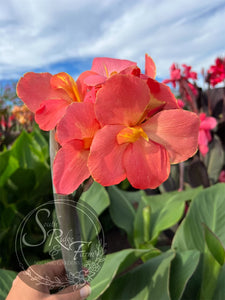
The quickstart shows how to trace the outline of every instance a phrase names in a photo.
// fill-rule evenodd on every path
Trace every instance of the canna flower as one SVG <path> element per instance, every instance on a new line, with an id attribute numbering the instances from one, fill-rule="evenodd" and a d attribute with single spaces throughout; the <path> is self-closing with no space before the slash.
<path id="1" fill-rule="evenodd" d="M 216 127 L 217 123 L 216 119 L 212 117 L 207 117 L 205 113 L 200 113 L 199 117 L 201 122 L 200 123 L 198 141 L 199 147 L 199 151 L 201 152 L 204 157 L 208 152 L 209 151 L 208 144 L 212 139 L 212 137 L 210 131 L 211 130 Z"/>
<path id="2" fill-rule="evenodd" d="M 155 188 L 168 178 L 171 163 L 178 163 L 187 159 L 193 155 L 197 151 L 199 119 L 196 114 L 176 108 L 177 102 L 173 109 L 166 109 L 166 105 L 155 111 L 156 95 L 152 94 L 151 89 L 154 90 L 155 81 L 151 79 L 147 82 L 135 76 L 118 74 L 108 79 L 102 88 L 97 92 L 95 107 L 96 116 L 102 128 L 95 133 L 90 149 L 88 161 L 88 167 L 94 180 L 105 186 L 117 184 L 127 178 L 133 187 L 142 189 L 151 188 Z M 163 94 L 160 95 L 160 88 L 166 87 L 162 84 L 158 86 L 158 93 L 163 99 Z"/>
<path id="3" fill-rule="evenodd" d="M 197 80 L 197 73 L 192 71 L 191 70 L 192 67 L 190 66 L 185 65 L 187 64 L 182 64 L 183 69 L 184 67 L 183 74 L 184 78 L 188 80 L 189 79 Z"/>
<path id="4" fill-rule="evenodd" d="M 218 181 L 219 179 L 219 182 L 224 182 L 225 184 L 225 170 L 222 170 L 220 173 L 219 177 Z"/>
<path id="5" fill-rule="evenodd" d="M 184 108 L 185 104 L 181 99 L 177 99 L 178 104 L 181 109 Z"/>
<path id="6" fill-rule="evenodd" d="M 140 71 L 136 63 L 128 60 L 124 60 L 111 58 L 103 57 L 97 57 L 99 58 L 94 58 L 91 70 L 92 74 L 85 79 L 84 82 L 87 86 L 97 86 L 102 84 L 109 78 L 114 75 L 119 73 L 124 74 L 133 74 L 135 75 L 140 73 Z"/>
<path id="7" fill-rule="evenodd" d="M 215 65 L 213 65 L 209 68 L 208 73 L 208 79 L 207 79 L 209 82 L 213 87 L 219 83 L 224 81 L 225 77 L 225 57 L 224 59 L 220 58 L 217 58 L 215 62 Z"/>
<path id="8" fill-rule="evenodd" d="M 174 64 L 176 63 L 173 63 L 170 68 L 170 79 L 167 79 L 163 80 L 163 83 L 168 84 L 166 83 L 171 83 L 174 89 L 175 87 L 176 89 L 176 84 L 181 78 L 181 70 Z"/>
<path id="9" fill-rule="evenodd" d="M 91 143 L 96 132 L 100 127 L 94 112 L 94 103 L 74 103 L 68 107 L 67 112 L 60 122 L 57 127 L 57 140 L 62 147 L 59 150 L 56 155 L 53 166 L 53 181 L 57 194 L 69 194 L 76 190 L 82 182 L 90 176 L 90 173 L 87 166 L 87 162 L 90 150 Z"/>
<path id="10" fill-rule="evenodd" d="M 53 75 L 49 73 L 37 73 L 29 72 L 24 75 L 19 81 L 17 87 L 17 92 L 18 96 L 27 106 L 35 115 L 35 120 L 39 125 L 40 128 L 47 131 L 55 128 L 55 127 L 64 115 L 68 106 L 72 103 L 77 102 L 81 102 L 84 100 L 86 93 L 85 95 L 84 85 L 83 81 L 85 77 L 90 75 L 90 73 L 82 73 L 76 82 L 75 82 L 71 76 L 64 72 Z"/>

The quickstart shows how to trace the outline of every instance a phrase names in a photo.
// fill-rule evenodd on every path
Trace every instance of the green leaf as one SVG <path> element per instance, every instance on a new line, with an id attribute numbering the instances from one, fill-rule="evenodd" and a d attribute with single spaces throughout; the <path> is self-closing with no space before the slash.
<path id="1" fill-rule="evenodd" d="M 214 184 L 217 182 L 224 163 L 224 151 L 220 140 L 215 134 L 213 140 L 209 145 L 209 151 L 206 156 L 205 161 L 206 159 L 207 170 L 209 177 L 210 181 Z"/>
<path id="2" fill-rule="evenodd" d="M 134 204 L 138 204 L 141 200 L 141 198 L 144 192 L 142 190 L 132 191 L 128 191 L 120 190 L 121 194 L 129 201 L 130 201 L 130 203 Z"/>
<path id="3" fill-rule="evenodd" d="M 176 257 L 175 258 L 172 262 L 170 274 L 170 289 L 171 299 L 176 300 L 182 299 L 181 298 L 181 297 L 190 278 L 194 272 L 199 262 L 200 256 L 200 252 L 199 252 L 195 250 L 187 250 L 189 251 L 180 252 L 176 253 Z"/>
<path id="4" fill-rule="evenodd" d="M 208 240 L 209 247 L 212 248 L 212 244 L 215 243 L 215 237 L 216 235 L 223 245 L 225 242 L 225 230 L 224 232 L 225 224 L 225 184 L 217 184 L 200 192 L 192 201 L 190 208 L 186 217 L 178 229 L 174 238 L 172 246 L 180 252 L 182 251 L 195 249 L 203 253 L 203 261 L 201 265 L 201 271 L 202 277 L 198 286 L 200 289 L 200 299 L 213 299 L 213 294 L 216 288 L 221 266 L 211 253 L 206 244 L 206 239 Z M 205 224 L 215 236 L 210 236 L 207 231 L 207 238 L 205 239 L 204 229 L 202 224 Z M 218 250 L 214 249 L 214 255 L 218 256 Z"/>
<path id="5" fill-rule="evenodd" d="M 3 269 L 0 269 L 0 300 L 5 300 L 11 288 L 13 280 L 14 280 L 17 275 L 17 273 L 15 272 Z"/>
<path id="6" fill-rule="evenodd" d="M 204 224 L 203 223 L 206 243 L 210 252 L 216 260 L 222 267 L 225 261 L 225 251 L 222 244 L 221 243 L 217 236 Z"/>
<path id="7" fill-rule="evenodd" d="M 1 173 L 0 180 L 0 186 L 3 186 L 9 178 L 15 171 L 19 166 L 17 159 L 16 159 L 11 155 L 11 151 L 9 150 L 10 151 L 1 152 L 0 155 L 0 175 Z"/>
<path id="8" fill-rule="evenodd" d="M 178 222 L 181 218 L 183 214 L 185 205 L 185 201 L 190 200 L 197 194 L 199 193 L 202 188 L 200 187 L 198 188 L 180 192 L 177 191 L 153 196 L 143 196 L 143 199 L 150 205 L 151 211 L 151 225 L 150 223 L 151 230 L 150 237 L 153 242 L 157 238 L 161 231 L 165 230 L 165 229 L 169 228 Z"/>
<path id="9" fill-rule="evenodd" d="M 225 263 L 221 269 L 218 279 L 217 284 L 214 295 L 213 294 L 213 299 L 220 300 L 224 300 L 225 290 L 225 286 L 224 282 L 225 276 Z"/>
<path id="10" fill-rule="evenodd" d="M 221 266 L 215 259 L 210 252 L 206 250 L 204 254 L 203 263 L 202 276 L 202 280 L 200 294 L 200 300 L 204 300 L 205 299 L 210 300 L 214 300 L 213 297 L 214 292 L 216 288 L 219 275 L 219 274 L 221 270 Z"/>
<path id="11" fill-rule="evenodd" d="M 94 209 L 97 214 L 98 215 L 99 215 L 109 206 L 110 202 L 108 194 L 103 186 L 96 182 L 93 182 L 93 183 L 89 189 L 81 195 L 81 200 L 87 203 Z"/>
<path id="12" fill-rule="evenodd" d="M 35 185 L 36 180 L 34 171 L 32 169 L 28 169 L 18 168 L 12 175 L 10 178 L 13 183 L 17 188 L 18 189 L 18 193 L 22 190 L 29 191 L 33 189 Z"/>
<path id="13" fill-rule="evenodd" d="M 86 299 L 90 300 L 94 300 L 98 298 L 110 285 L 113 279 L 116 275 L 117 273 L 122 271 L 125 268 L 131 265 L 140 257 L 144 254 L 150 252 L 154 252 L 154 250 L 150 250 L 130 249 L 126 249 L 119 252 L 116 252 L 112 254 L 107 255 L 104 263 L 102 268 L 95 278 L 93 280 L 91 283 L 91 287 L 92 291 L 91 295 Z M 156 255 L 158 255 L 158 252 L 156 252 Z M 112 298 L 115 299 L 117 298 Z"/>
<path id="14" fill-rule="evenodd" d="M 109 209 L 111 217 L 114 223 L 120 228 L 124 229 L 127 233 L 129 237 L 132 237 L 133 231 L 133 224 L 135 215 L 135 211 L 133 207 L 130 203 L 128 199 L 126 199 L 123 193 L 115 186 L 112 186 L 107 189 L 109 194 L 111 203 Z"/>
<path id="15" fill-rule="evenodd" d="M 202 224 L 203 223 L 217 236 L 223 245 L 225 245 L 225 184 L 221 183 L 215 185 L 200 192 L 193 200 L 190 206 L 188 213 L 186 217 L 178 229 L 174 238 L 172 247 L 181 251 L 196 249 L 203 253 L 205 250 L 205 243 L 204 232 Z"/>
<path id="16" fill-rule="evenodd" d="M 103 296 L 101 300 L 112 300 L 110 299 L 122 300 L 129 299 L 138 300 L 142 299 L 143 300 L 153 299 L 154 300 L 159 299 L 166 300 L 170 300 L 169 289 L 169 275 L 171 262 L 175 255 L 172 251 L 169 251 L 149 260 L 145 263 L 137 267 L 131 271 L 120 277 L 114 281 L 110 287 Z"/>

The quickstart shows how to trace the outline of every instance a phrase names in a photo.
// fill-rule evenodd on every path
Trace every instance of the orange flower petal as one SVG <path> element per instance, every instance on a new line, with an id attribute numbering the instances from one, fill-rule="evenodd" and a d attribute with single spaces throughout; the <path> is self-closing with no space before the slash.
<path id="1" fill-rule="evenodd" d="M 162 83 L 160 83 L 155 80 L 151 78 L 148 78 L 147 83 L 149 87 L 151 95 L 151 98 L 155 99 L 158 101 L 160 101 L 165 104 L 164 107 L 164 109 L 175 109 L 179 108 L 177 101 L 177 100 L 171 91 L 169 87 Z"/>
<path id="2" fill-rule="evenodd" d="M 108 186 L 120 183 L 120 182 L 126 178 L 125 171 L 123 165 L 123 153 L 127 146 L 127 144 L 118 145 L 117 140 L 117 134 L 125 127 L 120 125 L 108 125 L 99 130 L 96 134 L 91 145 L 90 154 L 88 162 L 88 166 L 91 174 L 95 181 L 96 181 L 104 186 Z"/>
<path id="3" fill-rule="evenodd" d="M 157 187 L 167 179 L 169 175 L 170 170 L 170 166 L 168 154 L 165 148 L 157 144 L 150 141 L 148 142 L 142 138 L 141 138 L 135 142 L 130 144 L 127 148 L 124 153 L 124 164 L 128 180 L 134 188 L 141 189 L 145 189 L 149 188 L 153 189 Z"/>
<path id="4" fill-rule="evenodd" d="M 134 68 L 137 64 L 134 62 L 127 60 L 116 59 L 112 58 L 102 57 L 96 57 L 98 58 L 94 58 L 92 65 L 91 71 L 95 72 L 106 77 L 110 77 L 112 73 L 118 73 L 127 68 L 131 66 L 134 66 Z"/>
<path id="5" fill-rule="evenodd" d="M 159 144 L 164 146 L 169 153 L 171 163 L 178 163 L 186 160 L 195 154 L 197 150 L 198 140 L 198 133 L 200 120 L 196 114 L 191 112 L 178 109 L 174 109 L 170 110 L 164 110 L 156 114 L 147 121 L 142 125 L 143 129 L 148 135 L 149 139 Z"/>
<path id="6" fill-rule="evenodd" d="M 66 100 L 68 101 L 70 100 L 68 96 L 64 91 L 56 90 L 52 89 L 50 82 L 52 75 L 48 73 L 37 73 L 29 72 L 24 75 L 19 81 L 17 85 L 17 94 L 19 98 L 23 101 L 32 112 L 35 112 L 38 108 L 39 110 L 40 105 L 44 100 L 57 99 L 61 98 Z"/>
<path id="7" fill-rule="evenodd" d="M 57 135 L 59 143 L 62 144 L 68 141 L 73 139 L 77 139 L 92 138 L 97 130 L 101 127 L 96 119 L 94 108 L 94 104 L 85 102 L 81 103 L 73 103 L 69 106 L 65 115 L 60 122 L 57 127 Z"/>
<path id="8" fill-rule="evenodd" d="M 38 123 L 40 128 L 47 131 L 54 129 L 57 124 L 61 119 L 64 115 L 69 104 L 67 100 L 61 99 L 51 99 L 53 100 L 49 100 L 43 101 L 39 109 L 36 111 L 35 116 L 35 121 Z"/>
<path id="9" fill-rule="evenodd" d="M 102 125 L 117 124 L 122 124 L 126 126 L 133 126 L 137 124 L 142 118 L 146 108 L 150 101 L 150 94 L 148 86 L 145 81 L 137 77 L 130 75 L 125 75 L 117 74 L 108 79 L 102 88 L 97 92 L 96 101 L 96 114 L 97 118 Z"/>
<path id="10" fill-rule="evenodd" d="M 82 182 L 90 176 L 90 173 L 87 167 L 87 162 L 89 151 L 83 149 L 83 141 L 74 140 L 65 144 L 57 153 L 54 161 L 53 168 L 53 181 L 56 191 L 56 193 L 61 194 L 69 194 L 74 192 L 79 186 Z"/>
<path id="11" fill-rule="evenodd" d="M 154 62 L 152 58 L 147 54 L 145 54 L 145 74 L 150 77 L 154 79 L 155 79 L 156 75 L 156 67 Z"/>

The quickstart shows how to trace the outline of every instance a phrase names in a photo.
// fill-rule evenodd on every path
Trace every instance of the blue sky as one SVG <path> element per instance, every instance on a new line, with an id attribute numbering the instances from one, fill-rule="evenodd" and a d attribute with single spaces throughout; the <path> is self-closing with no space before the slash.
<path id="1" fill-rule="evenodd" d="M 158 78 L 167 78 L 169 74 L 169 67 L 173 62 L 190 64 L 196 72 L 200 72 L 202 67 L 207 69 L 214 61 L 217 56 L 225 56 L 225 46 L 224 42 L 225 30 L 225 0 L 172 0 L 103 0 L 8 0 L 0 2 L 0 80 L 12 79 L 16 80 L 26 72 L 30 71 L 55 73 L 64 71 L 75 77 L 81 72 L 91 68 L 92 59 L 97 56 L 102 56 L 133 60 L 143 69 L 144 65 L 144 54 L 147 53 L 153 57 L 157 67 Z"/>

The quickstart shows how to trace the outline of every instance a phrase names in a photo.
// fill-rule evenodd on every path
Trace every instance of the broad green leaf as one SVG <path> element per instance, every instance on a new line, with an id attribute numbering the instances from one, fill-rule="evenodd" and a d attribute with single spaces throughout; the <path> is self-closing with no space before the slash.
<path id="1" fill-rule="evenodd" d="M 3 186 L 12 174 L 16 171 L 19 166 L 17 159 L 16 159 L 11 155 L 11 151 L 9 149 L 8 151 L 0 153 L 0 186 Z"/>
<path id="2" fill-rule="evenodd" d="M 44 137 L 40 129 L 36 128 L 31 133 L 32 138 L 34 139 L 37 145 L 37 147 L 39 151 L 43 157 L 43 160 L 45 160 L 49 158 L 49 148 L 48 143 Z M 46 135 L 46 132 L 45 133 Z"/>
<path id="3" fill-rule="evenodd" d="M 123 229 L 127 232 L 128 236 L 131 237 L 133 233 L 133 224 L 135 215 L 135 211 L 129 200 L 125 198 L 124 194 L 115 186 L 112 186 L 107 189 L 109 194 L 111 203 L 109 209 L 111 217 L 114 223 L 119 227 Z"/>
<path id="4" fill-rule="evenodd" d="M 27 132 L 23 131 L 14 143 L 11 149 L 11 153 L 15 159 L 16 158 L 18 160 L 20 167 L 25 168 L 35 168 L 36 164 L 41 162 L 45 162 L 46 164 L 46 158 L 42 149 L 42 146 L 38 144 L 38 142 L 33 138 L 32 134 L 28 134 Z"/>
<path id="5" fill-rule="evenodd" d="M 203 262 L 202 277 L 201 287 L 200 294 L 200 300 L 208 299 L 209 300 L 215 300 L 212 298 L 216 287 L 217 283 L 220 271 L 221 271 L 221 266 L 207 249 L 205 253 L 204 254 Z"/>
<path id="6" fill-rule="evenodd" d="M 185 251 L 176 253 L 175 259 L 172 262 L 170 273 L 170 289 L 171 299 L 176 300 L 182 299 L 181 298 L 181 297 L 184 291 L 188 281 L 194 272 L 198 264 L 200 257 L 200 252 L 199 252 L 195 250 L 187 250 L 189 251 Z"/>
<path id="7" fill-rule="evenodd" d="M 210 252 L 216 260 L 222 267 L 225 261 L 225 251 L 223 246 L 217 236 L 204 224 L 204 230 L 206 243 Z"/>
<path id="8" fill-rule="evenodd" d="M 224 151 L 220 140 L 215 134 L 213 140 L 209 145 L 209 151 L 206 156 L 205 161 L 206 159 L 207 170 L 209 177 L 210 181 L 214 184 L 218 181 L 219 175 L 224 163 Z"/>
<path id="9" fill-rule="evenodd" d="M 170 300 L 169 289 L 169 274 L 171 262 L 175 256 L 175 252 L 169 251 L 149 260 L 145 263 L 137 267 L 131 271 L 120 277 L 115 280 L 110 287 L 103 296 L 101 300 L 112 300 L 110 299 L 123 300 L 129 299 L 138 300 L 146 300 L 150 299 L 154 300 L 158 299 L 165 300 Z"/>
<path id="10" fill-rule="evenodd" d="M 121 194 L 125 196 L 124 197 L 128 200 L 133 204 L 138 204 L 141 200 L 141 198 L 144 193 L 142 190 L 132 191 L 128 191 L 120 190 Z"/>
<path id="11" fill-rule="evenodd" d="M 193 199 L 194 196 L 199 193 L 202 188 L 200 187 L 198 188 L 180 192 L 177 191 L 153 196 L 143 196 L 143 199 L 150 205 L 151 211 L 151 225 L 150 223 L 151 231 L 150 235 L 153 242 L 157 238 L 161 231 L 165 230 L 165 229 L 169 228 L 178 222 L 181 218 L 183 214 L 185 205 L 185 201 Z"/>
<path id="12" fill-rule="evenodd" d="M 91 300 L 99 299 L 98 298 L 99 296 L 103 294 L 105 290 L 109 287 L 112 281 L 118 272 L 120 272 L 125 268 L 131 265 L 140 257 L 144 254 L 148 252 L 154 252 L 154 250 L 127 249 L 121 251 L 110 254 L 106 256 L 105 261 L 100 271 L 91 283 L 91 287 L 92 291 L 91 295 L 86 299 Z M 158 252 L 156 252 L 156 255 L 158 255 Z"/>
<path id="13" fill-rule="evenodd" d="M 0 300 L 5 300 L 11 288 L 13 280 L 14 280 L 17 275 L 17 273 L 15 272 L 3 269 L 0 269 Z"/>
<path id="14" fill-rule="evenodd" d="M 217 236 L 223 245 L 225 245 L 225 184 L 221 183 L 215 185 L 200 192 L 193 200 L 190 206 L 188 213 L 186 217 L 178 229 L 174 238 L 173 243 L 173 248 L 178 249 L 179 253 L 181 251 L 196 249 L 201 252 L 205 252 L 205 241 L 204 236 L 203 223 Z"/>
<path id="15" fill-rule="evenodd" d="M 110 202 L 108 194 L 103 186 L 96 182 L 93 182 L 93 183 L 89 189 L 81 195 L 81 200 L 87 203 L 94 209 L 97 214 L 98 215 L 99 215 L 109 206 Z"/>

